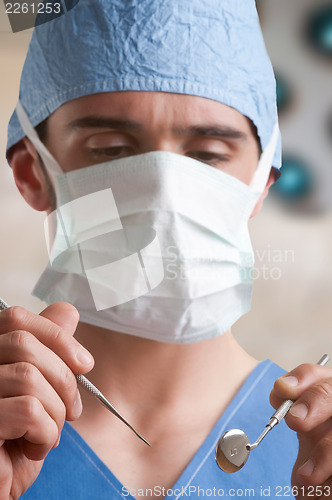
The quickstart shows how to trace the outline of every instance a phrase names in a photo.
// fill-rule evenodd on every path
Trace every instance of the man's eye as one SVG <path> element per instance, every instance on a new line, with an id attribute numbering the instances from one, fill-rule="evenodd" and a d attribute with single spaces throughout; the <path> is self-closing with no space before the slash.
<path id="1" fill-rule="evenodd" d="M 196 151 L 186 154 L 192 158 L 196 159 L 199 161 L 204 162 L 210 164 L 216 164 L 222 162 L 229 161 L 229 157 L 225 155 L 211 152 L 201 151 Z"/>
<path id="2" fill-rule="evenodd" d="M 132 155 L 133 153 L 132 148 L 131 148 L 127 146 L 116 146 L 114 147 L 98 148 L 95 149 L 93 148 L 90 150 L 92 155 L 97 158 L 101 158 L 101 157 L 114 159 Z"/>

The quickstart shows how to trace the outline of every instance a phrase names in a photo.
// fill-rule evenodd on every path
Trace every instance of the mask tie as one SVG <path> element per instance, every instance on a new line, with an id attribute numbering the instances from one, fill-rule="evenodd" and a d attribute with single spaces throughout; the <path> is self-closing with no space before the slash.
<path id="1" fill-rule="evenodd" d="M 47 170 L 50 175 L 53 185 L 55 184 L 54 180 L 58 175 L 63 173 L 63 172 L 59 164 L 46 147 L 40 139 L 35 129 L 32 125 L 27 114 L 19 100 L 16 106 L 16 111 L 20 124 L 26 135 L 30 140 L 40 155 L 45 165 L 47 165 Z"/>
<path id="2" fill-rule="evenodd" d="M 276 148 L 279 135 L 279 129 L 278 122 L 276 122 L 273 129 L 270 139 L 266 147 L 262 153 L 259 160 L 257 168 L 255 172 L 252 180 L 249 186 L 255 191 L 261 193 L 263 192 L 267 183 L 272 165 L 274 155 Z"/>

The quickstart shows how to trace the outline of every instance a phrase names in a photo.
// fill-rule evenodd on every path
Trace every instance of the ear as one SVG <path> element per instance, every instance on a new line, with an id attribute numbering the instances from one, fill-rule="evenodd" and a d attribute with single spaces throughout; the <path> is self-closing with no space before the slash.
<path id="1" fill-rule="evenodd" d="M 25 137 L 21 140 L 12 148 L 10 162 L 13 171 L 15 182 L 22 196 L 29 205 L 36 210 L 41 211 L 47 210 L 49 207 L 49 201 L 48 188 L 44 173 L 41 168 L 38 154 L 35 148 L 29 139 Z"/>
<path id="2" fill-rule="evenodd" d="M 273 168 L 271 168 L 270 174 L 267 183 L 263 192 L 256 204 L 250 217 L 251 218 L 258 214 L 262 207 L 264 199 L 265 199 L 268 194 L 269 189 L 272 184 L 276 181 L 276 176 Z"/>

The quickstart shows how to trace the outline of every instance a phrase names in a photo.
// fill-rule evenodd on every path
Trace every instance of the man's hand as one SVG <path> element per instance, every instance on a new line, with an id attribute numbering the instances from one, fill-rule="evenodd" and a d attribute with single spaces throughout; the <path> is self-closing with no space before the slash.
<path id="1" fill-rule="evenodd" d="M 93 367 L 93 358 L 73 337 L 79 319 L 77 310 L 68 303 L 57 303 L 47 307 L 39 316 L 19 307 L 12 307 L 0 313 L 0 500 L 16 500 L 28 489 L 38 476 L 45 458 L 49 451 L 58 445 L 62 428 L 65 420 L 75 420 L 81 415 L 82 406 L 74 374 L 86 373 Z"/>
<path id="2" fill-rule="evenodd" d="M 299 453 L 293 469 L 292 480 L 294 495 L 298 489 L 298 499 L 304 498 L 313 499 L 332 499 L 332 368 L 308 364 L 303 364 L 278 379 L 275 384 L 270 396 L 270 402 L 275 409 L 286 399 L 296 400 L 285 418 L 287 425 L 297 433 L 299 441 Z"/>

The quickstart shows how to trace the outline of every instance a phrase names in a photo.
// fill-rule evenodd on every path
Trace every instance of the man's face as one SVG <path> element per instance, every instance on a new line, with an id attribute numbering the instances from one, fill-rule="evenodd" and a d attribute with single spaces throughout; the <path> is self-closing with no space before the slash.
<path id="1" fill-rule="evenodd" d="M 46 146 L 58 161 L 64 171 L 68 171 L 99 163 L 152 151 L 168 151 L 193 158 L 234 176 L 246 184 L 250 183 L 259 158 L 259 146 L 253 128 L 248 119 L 234 109 L 216 101 L 195 96 L 158 92 L 127 91 L 91 95 L 74 100 L 64 104 L 48 118 Z"/>

